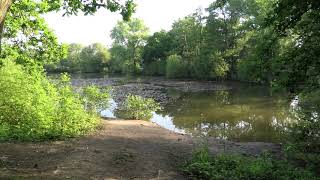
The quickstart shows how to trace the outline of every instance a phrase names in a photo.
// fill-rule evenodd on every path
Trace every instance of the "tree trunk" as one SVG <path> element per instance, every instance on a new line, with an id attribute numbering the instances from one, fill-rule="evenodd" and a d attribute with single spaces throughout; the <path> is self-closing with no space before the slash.
<path id="1" fill-rule="evenodd" d="M 133 48 L 132 52 L 133 64 L 134 68 L 134 72 L 132 73 L 136 74 L 137 70 L 136 72 L 136 66 L 137 68 L 136 64 L 135 53 L 135 48 Z"/>
<path id="2" fill-rule="evenodd" d="M 0 59 L 2 56 L 2 40 L 4 25 L 4 21 L 2 21 L 0 25 Z"/>
<path id="3" fill-rule="evenodd" d="M 13 1 L 11 0 L 0 0 L 0 57 L 2 54 L 2 38 L 4 26 L 5 18 L 10 7 Z"/>
<path id="4" fill-rule="evenodd" d="M 3 24 L 4 21 L 8 11 L 12 3 L 12 0 L 0 0 L 0 24 Z"/>

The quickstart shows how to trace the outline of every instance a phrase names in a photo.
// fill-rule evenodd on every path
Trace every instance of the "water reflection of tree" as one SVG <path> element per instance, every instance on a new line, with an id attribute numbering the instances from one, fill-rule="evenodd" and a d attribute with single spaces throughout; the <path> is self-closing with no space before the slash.
<path id="1" fill-rule="evenodd" d="M 280 98 L 271 98 L 265 95 L 257 94 L 248 92 L 217 91 L 216 92 L 206 93 L 196 93 L 187 95 L 180 101 L 165 108 L 163 113 L 168 114 L 173 117 L 173 123 L 179 128 L 184 129 L 189 132 L 195 134 L 199 132 L 222 139 L 226 139 L 246 141 L 276 141 L 281 136 L 280 132 L 287 126 L 287 124 L 291 119 L 288 114 L 288 108 L 285 101 Z"/>

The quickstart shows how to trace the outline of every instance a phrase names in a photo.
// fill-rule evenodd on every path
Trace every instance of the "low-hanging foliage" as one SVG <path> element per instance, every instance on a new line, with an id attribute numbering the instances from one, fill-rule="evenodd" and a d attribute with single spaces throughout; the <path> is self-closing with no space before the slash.
<path id="1" fill-rule="evenodd" d="M 320 109 L 320 98 L 319 100 L 320 90 L 312 92 L 314 93 L 301 94 L 300 99 L 300 107 L 294 111 L 296 115 L 297 120 L 288 127 L 287 135 L 285 140 L 286 144 L 285 145 L 286 155 L 291 159 L 298 162 L 302 165 L 310 168 L 314 170 L 320 175 L 320 119 L 319 115 Z"/>
<path id="2" fill-rule="evenodd" d="M 81 135 L 95 129 L 99 123 L 96 112 L 91 111 L 87 112 L 84 108 L 84 98 L 74 92 L 71 86 L 70 79 L 67 75 L 62 75 L 61 79 L 56 83 L 49 81 L 41 70 L 28 68 L 28 69 L 16 64 L 11 59 L 1 60 L 0 75 L 0 140 L 6 140 L 10 139 L 21 140 L 39 140 L 56 138 L 71 137 Z M 94 103 L 98 103 L 103 99 L 99 98 L 93 98 L 91 96 L 85 96 L 87 101 L 92 107 Z M 83 94 L 89 94 L 86 89 Z M 95 90 L 94 95 L 98 95 Z M 107 98 L 104 94 L 103 98 Z"/>

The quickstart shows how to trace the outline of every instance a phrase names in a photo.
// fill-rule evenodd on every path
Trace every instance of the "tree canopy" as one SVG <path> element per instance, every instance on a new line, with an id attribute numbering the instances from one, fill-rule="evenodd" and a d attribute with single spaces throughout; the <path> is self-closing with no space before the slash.
<path id="1" fill-rule="evenodd" d="M 113 12 L 119 11 L 122 16 L 124 20 L 129 20 L 133 12 L 135 11 L 136 5 L 133 0 L 128 0 L 121 4 L 119 0 L 106 0 L 96 1 L 76 0 L 41 0 L 37 1 L 39 10 L 42 13 L 46 12 L 53 11 L 63 10 L 65 15 L 76 15 L 80 11 L 85 13 L 83 14 L 94 14 L 97 10 L 101 8 L 105 8 Z M 33 4 L 27 4 L 33 1 L 15 0 L 17 1 L 9 0 L 3 0 L 0 4 L 1 9 L 0 18 L 0 24 L 2 24 L 7 14 L 10 10 L 11 5 L 14 3 L 19 4 L 19 3 L 26 4 L 25 9 Z"/>
<path id="2" fill-rule="evenodd" d="M 32 0 L 25 0 L 21 1 L 14 1 L 8 14 L 6 20 L 6 25 L 3 30 L 2 39 L 2 57 L 11 56 L 17 56 L 17 60 L 21 63 L 46 63 L 60 60 L 65 54 L 65 49 L 64 45 L 59 44 L 57 38 L 53 32 L 48 26 L 41 14 L 45 11 L 46 7 L 42 6 L 41 3 L 36 2 Z"/>
<path id="3" fill-rule="evenodd" d="M 136 7 L 135 3 L 131 0 L 121 3 L 117 0 L 95 1 L 73 0 L 43 0 L 39 1 L 31 0 L 4 0 L 0 2 L 0 53 L 1 57 L 5 57 L 14 55 L 17 62 L 24 63 L 40 63 L 61 60 L 66 53 L 66 49 L 63 45 L 59 44 L 56 37 L 41 15 L 48 12 L 62 10 L 66 16 L 76 14 L 81 11 L 85 14 L 92 14 L 101 8 L 105 8 L 113 12 L 119 11 L 124 20 L 129 20 Z"/>
<path id="4" fill-rule="evenodd" d="M 108 72 L 117 73 L 144 73 L 150 75 L 167 75 L 167 77 L 179 77 L 201 79 L 224 79 L 237 80 L 268 84 L 275 89 L 285 89 L 295 92 L 306 86 L 310 89 L 315 89 L 319 87 L 319 48 L 318 44 L 319 30 L 319 2 L 312 0 L 303 1 L 285 0 L 218 0 L 213 2 L 205 9 L 198 9 L 193 13 L 174 22 L 170 30 L 156 32 L 149 36 L 148 29 L 141 20 L 134 18 L 130 21 L 119 21 L 110 34 L 113 42 L 110 52 L 111 56 L 108 62 Z M 89 11 L 86 13 L 95 13 L 84 7 L 79 10 Z M 181 67 L 182 71 L 176 71 L 176 67 Z M 71 9 L 65 12 L 74 13 Z M 175 72 L 167 72 L 173 70 Z"/>
<path id="5" fill-rule="evenodd" d="M 120 71 L 129 73 L 132 72 L 136 73 L 140 71 L 141 67 L 142 59 L 141 60 L 143 46 L 144 46 L 149 33 L 149 31 L 142 20 L 133 17 L 130 21 L 119 21 L 116 26 L 112 29 L 111 33 L 111 37 L 113 40 L 113 47 L 111 50 L 112 60 L 112 64 L 122 64 L 120 69 Z"/>

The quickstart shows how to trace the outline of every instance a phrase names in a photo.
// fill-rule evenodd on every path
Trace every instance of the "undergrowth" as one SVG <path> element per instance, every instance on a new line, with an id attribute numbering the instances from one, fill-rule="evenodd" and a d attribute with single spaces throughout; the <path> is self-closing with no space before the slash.
<path id="1" fill-rule="evenodd" d="M 84 88 L 83 92 L 75 93 L 71 85 L 70 79 L 68 75 L 64 74 L 58 82 L 53 82 L 49 81 L 40 67 L 37 69 L 26 68 L 16 64 L 11 59 L 1 60 L 0 75 L 0 140 L 4 141 L 9 140 L 16 140 L 31 141 L 61 138 L 79 136 L 94 130 L 98 126 L 100 121 L 96 111 L 92 111 L 96 107 L 94 104 L 102 105 L 101 101 L 107 101 L 108 96 L 107 92 L 100 92 L 100 90 L 94 87 Z M 90 106 L 86 112 L 85 104 L 89 104 Z"/>
<path id="2" fill-rule="evenodd" d="M 207 147 L 196 150 L 193 154 L 191 160 L 187 162 L 185 166 L 183 167 L 183 171 L 192 179 L 219 180 L 229 179 L 232 180 L 292 180 L 296 179 L 299 180 L 312 180 L 319 179 L 312 171 L 306 170 L 296 167 L 292 165 L 288 162 L 283 160 L 277 160 L 271 157 L 273 156 L 267 154 L 263 154 L 258 157 L 249 157 L 241 155 L 219 154 L 220 155 L 211 156 Z"/>

